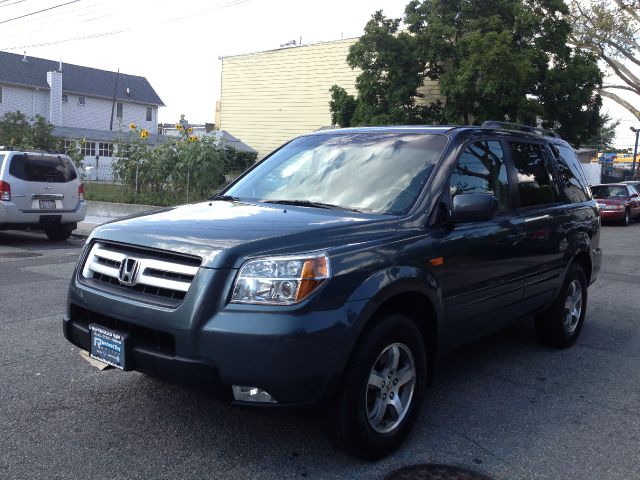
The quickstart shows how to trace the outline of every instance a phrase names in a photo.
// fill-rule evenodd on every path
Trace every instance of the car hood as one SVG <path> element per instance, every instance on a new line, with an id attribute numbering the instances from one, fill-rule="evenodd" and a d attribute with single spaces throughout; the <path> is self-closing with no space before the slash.
<path id="1" fill-rule="evenodd" d="M 94 230 L 88 240 L 98 239 L 193 255 L 203 258 L 203 266 L 214 268 L 237 268 L 244 258 L 263 254 L 286 254 L 332 248 L 350 243 L 357 243 L 392 234 L 397 230 L 398 219 L 394 216 L 284 205 L 242 203 L 223 201 L 213 201 L 182 206 L 159 211 L 150 212 L 104 224 Z"/>

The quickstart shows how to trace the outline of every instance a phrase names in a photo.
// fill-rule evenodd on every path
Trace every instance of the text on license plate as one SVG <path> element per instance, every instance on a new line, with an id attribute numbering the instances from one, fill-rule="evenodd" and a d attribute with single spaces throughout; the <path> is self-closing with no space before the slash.
<path id="1" fill-rule="evenodd" d="M 98 360 L 120 369 L 126 369 L 126 346 L 127 334 L 111 330 L 95 324 L 89 324 L 91 335 L 90 356 Z"/>
<path id="2" fill-rule="evenodd" d="M 54 200 L 39 200 L 39 208 L 42 209 L 56 209 L 56 201 Z"/>

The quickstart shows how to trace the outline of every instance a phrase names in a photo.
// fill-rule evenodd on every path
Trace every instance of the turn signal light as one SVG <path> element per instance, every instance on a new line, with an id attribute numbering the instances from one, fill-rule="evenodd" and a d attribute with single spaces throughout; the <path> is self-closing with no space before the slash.
<path id="1" fill-rule="evenodd" d="M 11 190 L 10 186 L 7 182 L 1 181 L 0 182 L 0 201 L 11 201 Z"/>
<path id="2" fill-rule="evenodd" d="M 84 201 L 84 194 L 85 192 L 83 183 L 80 183 L 79 188 L 78 195 L 79 201 Z"/>

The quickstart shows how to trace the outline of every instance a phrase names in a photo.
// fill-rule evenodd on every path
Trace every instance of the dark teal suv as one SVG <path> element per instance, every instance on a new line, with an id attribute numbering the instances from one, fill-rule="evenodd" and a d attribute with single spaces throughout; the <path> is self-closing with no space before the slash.
<path id="1" fill-rule="evenodd" d="M 71 283 L 63 329 L 67 339 L 100 360 L 118 367 L 218 387 L 238 404 L 278 406 L 322 405 L 330 437 L 344 450 L 368 459 L 380 458 L 399 445 L 414 424 L 442 351 L 533 316 L 540 340 L 559 349 L 574 344 L 584 324 L 588 286 L 595 280 L 602 259 L 599 244 L 600 218 L 579 163 L 571 147 L 561 139 L 527 127 L 493 122 L 480 127 L 397 127 L 342 129 L 318 132 L 293 139 L 253 167 L 211 200 L 102 225 L 90 235 Z"/>

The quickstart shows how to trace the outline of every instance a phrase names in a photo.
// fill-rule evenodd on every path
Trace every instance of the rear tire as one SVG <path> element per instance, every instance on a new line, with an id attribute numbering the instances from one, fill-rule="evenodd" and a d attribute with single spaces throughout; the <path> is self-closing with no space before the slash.
<path id="1" fill-rule="evenodd" d="M 50 241 L 55 241 L 55 242 L 67 240 L 71 235 L 73 230 L 72 226 L 64 225 L 55 225 L 44 228 L 45 233 Z"/>
<path id="2" fill-rule="evenodd" d="M 325 423 L 328 436 L 338 448 L 352 455 L 369 460 L 375 460 L 383 457 L 397 448 L 409 433 L 415 422 L 423 401 L 427 383 L 427 356 L 422 333 L 411 319 L 401 314 L 387 313 L 368 331 L 350 359 L 337 394 L 328 407 L 325 414 Z"/>
<path id="3" fill-rule="evenodd" d="M 583 326 L 587 303 L 587 282 L 585 272 L 581 266 L 574 263 L 570 268 L 561 289 L 559 296 L 548 310 L 538 315 L 535 319 L 535 325 L 538 338 L 544 344 L 557 348 L 566 348 L 572 346 L 577 339 Z"/>

